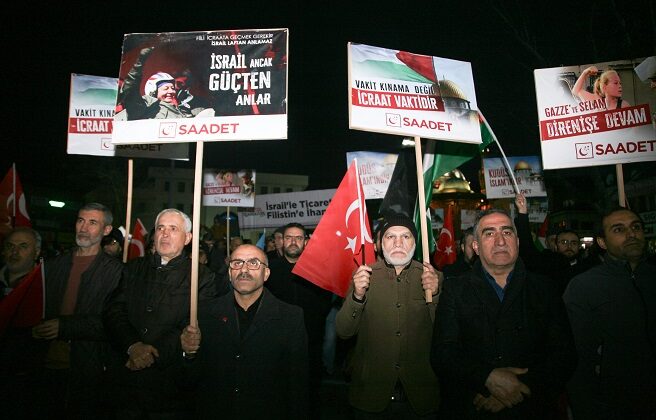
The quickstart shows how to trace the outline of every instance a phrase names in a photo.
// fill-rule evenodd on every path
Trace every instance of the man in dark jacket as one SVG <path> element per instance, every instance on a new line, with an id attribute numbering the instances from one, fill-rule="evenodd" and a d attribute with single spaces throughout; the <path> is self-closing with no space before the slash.
<path id="1" fill-rule="evenodd" d="M 268 260 L 263 251 L 252 245 L 241 245 L 233 251 L 229 265 L 233 292 L 199 309 L 199 328 L 188 326 L 180 337 L 186 363 L 187 380 L 195 385 L 198 418 L 255 419 L 308 419 L 308 382 L 307 341 L 301 308 L 284 303 L 262 287 L 269 276 Z"/>
<path id="2" fill-rule="evenodd" d="M 119 418 L 142 418 L 146 416 L 174 416 L 183 412 L 187 409 L 184 399 L 176 387 L 174 380 L 176 369 L 180 367 L 181 350 L 179 337 L 183 329 L 189 322 L 191 261 L 184 251 L 184 246 L 192 240 L 191 221 L 187 215 L 177 209 L 166 209 L 158 214 L 155 224 L 155 253 L 130 261 L 126 267 L 121 284 L 112 297 L 103 314 L 104 325 L 117 352 L 110 372 L 115 383 L 117 393 L 115 400 Z M 217 293 L 210 270 L 199 266 L 198 289 L 199 300 L 213 298 Z"/>
<path id="3" fill-rule="evenodd" d="M 482 213 L 474 226 L 475 238 L 473 246 L 479 258 L 470 272 L 459 278 L 446 280 L 438 307 L 431 359 L 434 369 L 443 382 L 443 411 L 446 418 L 463 419 L 484 418 L 507 419 L 530 419 L 553 418 L 556 408 L 556 402 L 575 366 L 576 358 L 571 334 L 563 304 L 546 280 L 527 271 L 518 255 L 519 243 L 512 220 L 504 211 L 493 209 Z"/>
<path id="4" fill-rule="evenodd" d="M 283 227 L 283 257 L 271 261 L 270 265 L 271 275 L 265 286 L 277 297 L 287 303 L 301 307 L 303 311 L 305 325 L 308 337 L 308 349 L 310 376 L 310 408 L 312 417 L 319 417 L 319 404 L 320 400 L 319 391 L 323 369 L 322 355 L 326 318 L 332 307 L 332 293 L 323 289 L 291 272 L 302 253 L 307 242 L 305 227 L 298 223 L 291 223 Z"/>
<path id="5" fill-rule="evenodd" d="M 33 337 L 49 341 L 42 384 L 48 391 L 41 396 L 46 403 L 47 416 L 83 417 L 92 415 L 101 418 L 104 408 L 104 374 L 109 348 L 109 344 L 102 323 L 101 314 L 104 303 L 118 285 L 123 267 L 120 261 L 102 252 L 100 240 L 112 230 L 112 213 L 105 205 L 90 202 L 79 210 L 75 228 L 77 249 L 45 262 L 45 321 L 33 328 Z"/>
<path id="6" fill-rule="evenodd" d="M 642 220 L 631 210 L 620 208 L 611 211 L 602 217 L 602 229 L 596 241 L 606 251 L 605 262 L 572 279 L 563 297 L 571 323 L 579 359 L 579 363 L 568 388 L 570 403 L 575 419 L 656 419 L 656 283 L 655 279 L 656 267 L 646 262 L 646 243 Z"/>

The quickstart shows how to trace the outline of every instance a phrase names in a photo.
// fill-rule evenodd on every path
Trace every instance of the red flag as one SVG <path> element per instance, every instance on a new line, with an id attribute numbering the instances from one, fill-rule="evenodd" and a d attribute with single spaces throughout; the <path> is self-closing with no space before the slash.
<path id="1" fill-rule="evenodd" d="M 19 284 L 15 289 L 0 302 L 0 335 L 4 334 L 5 330 L 10 327 L 19 328 L 31 327 L 38 324 L 43 319 L 44 311 L 44 290 L 42 264 L 38 264 Z"/>
<path id="2" fill-rule="evenodd" d="M 129 246 L 128 256 L 128 260 L 135 258 L 140 257 L 145 255 L 146 235 L 147 237 L 148 232 L 142 223 L 139 218 L 137 218 Z"/>
<path id="3" fill-rule="evenodd" d="M 445 212 L 445 216 L 443 225 L 437 243 L 436 251 L 433 255 L 433 264 L 440 270 L 447 265 L 455 263 L 456 259 L 456 250 L 455 237 L 453 223 L 453 207 L 449 205 Z"/>
<path id="4" fill-rule="evenodd" d="M 350 166 L 312 236 L 292 271 L 314 284 L 344 298 L 348 289 L 353 271 L 360 265 L 366 263 L 371 264 L 375 261 L 375 257 L 364 197 L 357 173 L 356 163 Z"/>
<path id="5" fill-rule="evenodd" d="M 31 227 L 30 219 L 27 210 L 26 201 L 22 186 L 14 166 L 12 166 L 0 184 L 0 223 L 2 232 L 7 232 L 17 226 L 24 226 Z"/>
<path id="6" fill-rule="evenodd" d="M 545 249 L 547 248 L 546 239 L 548 231 L 549 226 L 548 215 L 547 215 L 544 220 L 542 224 L 538 230 L 537 237 L 535 243 L 537 247 L 541 250 Z"/>
<path id="7" fill-rule="evenodd" d="M 415 54 L 403 51 L 398 51 L 396 57 L 408 67 L 414 71 L 435 83 L 438 83 L 433 61 L 433 57 L 424 55 Z"/>

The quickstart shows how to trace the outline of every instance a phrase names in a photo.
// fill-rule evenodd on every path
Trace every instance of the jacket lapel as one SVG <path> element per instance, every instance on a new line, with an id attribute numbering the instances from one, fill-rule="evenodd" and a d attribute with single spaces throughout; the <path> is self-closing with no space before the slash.
<path id="1" fill-rule="evenodd" d="M 495 292 L 491 286 L 487 281 L 481 265 L 479 261 L 477 261 L 472 269 L 468 278 L 470 284 L 476 296 L 483 305 L 488 309 L 490 314 L 496 314 L 500 308 L 501 304 Z"/>
<path id="2" fill-rule="evenodd" d="M 270 320 L 280 318 L 280 309 L 278 303 L 273 299 L 273 295 L 263 288 L 263 294 L 261 302 L 253 321 L 243 340 L 245 342 L 260 329 L 266 328 Z"/>
<path id="3" fill-rule="evenodd" d="M 507 287 L 503 302 L 502 301 L 500 311 L 505 312 L 511 308 L 514 302 L 522 293 L 524 286 L 525 276 L 525 272 L 524 265 L 520 258 L 516 261 L 513 273 L 510 283 Z"/>

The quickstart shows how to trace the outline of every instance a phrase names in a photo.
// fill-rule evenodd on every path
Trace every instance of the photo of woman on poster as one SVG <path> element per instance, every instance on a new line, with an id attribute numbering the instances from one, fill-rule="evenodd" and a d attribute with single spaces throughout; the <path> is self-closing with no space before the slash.
<path id="1" fill-rule="evenodd" d="M 607 110 L 623 108 L 632 106 L 628 102 L 622 99 L 622 83 L 619 74 L 614 70 L 607 70 L 601 73 L 599 77 L 594 82 L 593 91 L 589 92 L 585 87 L 589 82 L 590 78 L 599 74 L 599 69 L 595 66 L 591 66 L 583 70 L 572 89 L 572 94 L 584 101 L 603 101 Z"/>

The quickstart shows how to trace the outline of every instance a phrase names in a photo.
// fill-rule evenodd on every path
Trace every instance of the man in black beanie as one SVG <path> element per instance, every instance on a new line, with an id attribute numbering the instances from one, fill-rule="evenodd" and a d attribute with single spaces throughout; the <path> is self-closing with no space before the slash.
<path id="1" fill-rule="evenodd" d="M 416 244 L 417 232 L 413 222 L 407 216 L 395 215 L 387 217 L 380 230 L 382 254 L 383 258 L 370 265 L 361 265 L 354 273 L 353 280 L 336 320 L 337 335 L 343 338 L 357 337 L 352 376 L 349 392 L 349 400 L 355 412 L 355 418 L 368 418 L 379 415 L 383 418 L 429 418 L 435 415 L 439 402 L 439 388 L 436 376 L 430 367 L 429 356 L 436 303 L 425 302 L 425 291 L 429 289 L 434 296 L 438 291 L 438 274 L 429 262 L 422 263 L 413 260 Z"/>

